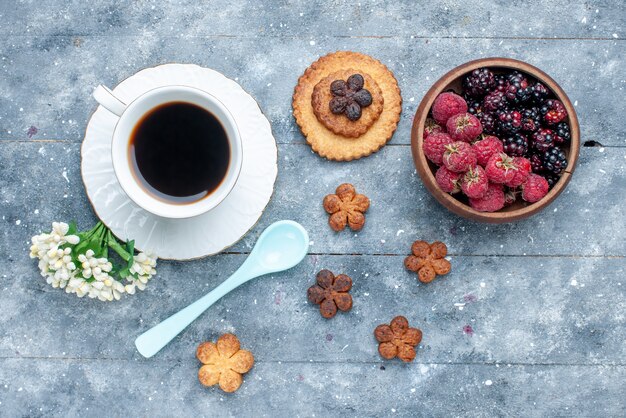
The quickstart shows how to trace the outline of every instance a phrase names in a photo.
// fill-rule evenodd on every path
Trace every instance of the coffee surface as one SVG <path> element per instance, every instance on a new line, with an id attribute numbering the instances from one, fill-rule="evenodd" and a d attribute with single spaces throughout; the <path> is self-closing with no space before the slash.
<path id="1" fill-rule="evenodd" d="M 230 148 L 227 135 L 221 123 L 213 114 L 194 104 L 182 102 L 171 102 L 159 106 L 153 109 L 138 122 L 131 135 L 129 146 L 129 157 L 135 175 L 140 184 L 151 193 L 162 200 L 177 203 L 190 203 L 201 199 L 209 195 L 219 187 L 227 172 L 230 160 Z"/>

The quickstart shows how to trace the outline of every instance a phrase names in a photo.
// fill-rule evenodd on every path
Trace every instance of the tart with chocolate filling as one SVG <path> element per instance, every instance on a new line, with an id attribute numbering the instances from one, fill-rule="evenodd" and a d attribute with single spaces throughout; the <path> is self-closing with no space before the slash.
<path id="1" fill-rule="evenodd" d="M 384 100 L 381 89 L 372 77 L 366 73 L 362 74 L 352 68 L 332 73 L 324 78 L 314 87 L 311 100 L 314 113 L 318 120 L 329 130 L 336 134 L 351 138 L 357 138 L 365 133 L 379 118 L 383 110 Z"/>

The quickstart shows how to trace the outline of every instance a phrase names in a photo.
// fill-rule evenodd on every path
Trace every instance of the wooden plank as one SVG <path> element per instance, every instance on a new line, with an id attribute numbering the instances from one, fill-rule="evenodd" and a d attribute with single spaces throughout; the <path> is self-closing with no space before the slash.
<path id="1" fill-rule="evenodd" d="M 525 221 L 506 225 L 484 225 L 465 220 L 446 211 L 427 193 L 415 171 L 408 146 L 388 146 L 376 155 L 354 162 L 341 164 L 324 160 L 313 154 L 307 145 L 279 145 L 279 174 L 273 198 L 259 223 L 246 238 L 229 251 L 248 252 L 263 228 L 278 219 L 293 219 L 302 223 L 309 231 L 312 241 L 311 252 L 325 254 L 389 254 L 406 255 L 415 239 L 441 240 L 447 243 L 452 254 L 475 255 L 511 255 L 626 256 L 626 244 L 623 218 L 626 205 L 626 152 L 620 148 L 583 148 L 579 167 L 566 191 L 545 211 Z M 0 198 L 3 203 L 2 221 L 7 226 L 0 238 L 0 246 L 11 249 L 15 242 L 26 242 L 34 234 L 48 227 L 53 220 L 77 221 L 82 228 L 94 224 L 96 220 L 85 196 L 80 176 L 79 143 L 27 143 L 7 142 L 0 151 Z M 325 195 L 332 192 L 341 182 L 351 182 L 372 200 L 365 228 L 357 234 L 347 231 L 337 234 L 329 228 L 321 203 Z"/>
<path id="2" fill-rule="evenodd" d="M 235 2 L 224 0 L 199 3 L 192 0 L 186 0 L 170 4 L 147 1 L 137 3 L 120 1 L 87 3 L 76 0 L 60 4 L 52 0 L 30 0 L 17 3 L 4 3 L 0 9 L 4 22 L 1 33 L 5 35 L 21 35 L 25 33 L 41 35 L 90 34 L 113 36 L 132 34 L 157 33 L 161 36 L 178 36 L 182 35 L 262 38 L 276 36 L 292 36 L 309 38 L 310 34 L 357 37 L 366 36 L 392 36 L 397 34 L 432 37 L 499 37 L 552 38 L 556 37 L 609 38 L 623 30 L 622 3 L 618 0 L 606 0 L 590 3 L 579 0 L 568 2 L 545 2 L 538 0 L 524 2 L 523 6 L 495 1 L 475 2 L 432 2 L 416 4 L 410 0 L 402 0 L 391 3 L 369 0 L 348 4 L 317 0 L 313 1 L 297 0 L 277 2 Z"/>
<path id="3" fill-rule="evenodd" d="M 413 116 L 422 97 L 435 80 L 452 68 L 466 61 L 487 56 L 505 56 L 525 60 L 545 70 L 563 87 L 578 110 L 583 141 L 594 140 L 607 146 L 626 146 L 626 129 L 619 119 L 611 116 L 620 112 L 622 82 L 624 78 L 624 69 L 619 58 L 626 54 L 623 40 L 607 40 L 443 39 L 419 39 L 408 36 L 389 38 L 368 38 L 320 37 L 313 46 L 308 38 L 266 38 L 261 42 L 255 38 L 159 37 L 149 34 L 141 36 L 9 36 L 0 40 L 0 50 L 3 59 L 0 68 L 0 89 L 4 96 L 0 112 L 0 140 L 52 139 L 78 142 L 82 140 L 86 123 L 96 104 L 90 93 L 99 82 L 112 86 L 143 68 L 169 62 L 189 62 L 213 68 L 237 80 L 255 97 L 270 120 L 278 143 L 301 143 L 305 141 L 291 116 L 291 96 L 298 78 L 307 66 L 321 55 L 335 50 L 346 49 L 368 53 L 380 59 L 394 71 L 403 93 L 404 110 L 392 144 L 410 144 L 410 129 Z"/>
<path id="4" fill-rule="evenodd" d="M 405 271 L 402 256 L 308 256 L 298 268 L 248 283 L 221 300 L 155 357 L 155 362 L 165 359 L 187 362 L 201 340 L 214 339 L 226 332 L 235 332 L 259 360 L 277 362 L 309 361 L 338 363 L 381 362 L 372 330 L 379 324 L 388 323 L 395 315 L 403 315 L 424 333 L 417 360 L 425 363 L 500 364 L 536 364 L 623 365 L 626 354 L 626 320 L 623 314 L 626 304 L 625 259 L 544 257 L 451 257 L 452 273 L 428 285 L 419 284 L 414 273 Z M 0 357 L 24 357 L 141 359 L 132 342 L 138 335 L 195 300 L 230 276 L 244 260 L 244 255 L 221 255 L 194 262 L 159 262 L 157 276 L 145 292 L 110 304 L 80 299 L 47 285 L 37 272 L 36 263 L 28 259 L 27 252 L 18 246 L 0 264 L 1 270 L 12 274 L 0 279 L 0 303 L 5 313 L 0 319 L 0 327 L 7 331 L 0 341 Z M 306 292 L 321 268 L 352 276 L 354 309 L 329 320 L 321 318 L 318 307 L 307 302 Z"/>
<path id="5" fill-rule="evenodd" d="M 225 394 L 218 389 L 201 387 L 196 378 L 199 363 L 191 355 L 183 361 L 134 361 L 31 359 L 0 359 L 0 410 L 23 416 L 172 416 L 288 416 L 295 417 L 326 416 L 330 411 L 337 416 L 398 416 L 402 417 L 467 416 L 483 417 L 508 416 L 542 417 L 547 416 L 624 416 L 626 409 L 623 393 L 626 370 L 625 366 L 520 366 L 413 364 L 388 363 L 381 369 L 382 363 L 371 364 L 353 363 L 348 364 L 257 362 L 236 394 Z"/>

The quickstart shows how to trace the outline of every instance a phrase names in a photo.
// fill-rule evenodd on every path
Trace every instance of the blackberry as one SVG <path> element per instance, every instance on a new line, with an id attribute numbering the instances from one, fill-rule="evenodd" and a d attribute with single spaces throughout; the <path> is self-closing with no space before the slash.
<path id="1" fill-rule="evenodd" d="M 554 132 L 549 129 L 544 129 L 540 129 L 532 135 L 532 147 L 540 152 L 544 152 L 548 150 L 554 146 L 555 138 Z"/>
<path id="2" fill-rule="evenodd" d="M 561 122 L 556 125 L 554 130 L 555 134 L 555 143 L 560 144 L 565 144 L 571 142 L 571 134 L 569 125 L 565 122 Z"/>
<path id="3" fill-rule="evenodd" d="M 500 130 L 505 133 L 512 134 L 517 132 L 521 129 L 522 123 L 522 116 L 519 111 L 513 110 L 509 110 L 507 111 L 503 111 L 498 114 L 498 126 Z"/>
<path id="4" fill-rule="evenodd" d="M 493 90 L 495 91 L 499 91 L 503 93 L 505 92 L 506 88 L 507 81 L 507 77 L 506 76 L 502 74 L 497 74 L 499 75 L 495 75 L 495 85 Z"/>
<path id="5" fill-rule="evenodd" d="M 496 81 L 493 73 L 488 68 L 480 68 L 474 70 L 467 76 L 463 79 L 463 87 L 466 92 L 472 96 L 479 97 L 483 96 L 489 92 L 495 85 Z"/>
<path id="6" fill-rule="evenodd" d="M 554 99 L 549 99 L 542 103 L 539 109 L 542 115 L 545 122 L 551 125 L 559 123 L 567 117 L 567 112 L 562 102 L 558 100 Z"/>
<path id="7" fill-rule="evenodd" d="M 532 97 L 532 93 L 533 93 L 532 87 L 529 86 L 524 89 L 520 89 L 516 91 L 515 99 L 512 101 L 516 104 L 521 104 L 529 102 Z"/>
<path id="8" fill-rule="evenodd" d="M 557 175 L 545 174 L 544 177 L 548 183 L 550 189 L 552 189 L 557 182 L 558 182 L 560 178 L 561 177 Z"/>
<path id="9" fill-rule="evenodd" d="M 541 173 L 543 170 L 543 162 L 541 156 L 538 154 L 533 154 L 530 156 L 531 168 L 533 173 Z"/>
<path id="10" fill-rule="evenodd" d="M 525 155 L 528 150 L 528 142 L 527 138 L 523 135 L 517 133 L 503 139 L 504 151 L 507 155 L 520 157 Z"/>
<path id="11" fill-rule="evenodd" d="M 550 92 L 547 87 L 543 84 L 539 82 L 536 82 L 532 87 L 532 99 L 534 103 L 540 104 L 544 102 L 548 97 L 550 93 Z"/>
<path id="12" fill-rule="evenodd" d="M 555 174 L 560 174 L 567 166 L 567 159 L 565 155 L 564 151 L 557 147 L 553 147 L 545 152 L 542 156 L 543 166 L 546 171 Z"/>
<path id="13" fill-rule="evenodd" d="M 540 128 L 541 122 L 541 115 L 538 108 L 525 108 L 520 111 L 522 116 L 522 121 L 521 130 L 532 133 L 536 131 Z"/>
<path id="14" fill-rule="evenodd" d="M 483 103 L 483 110 L 487 112 L 491 112 L 499 110 L 504 110 L 508 106 L 504 93 L 496 90 L 490 93 L 484 98 Z"/>
<path id="15" fill-rule="evenodd" d="M 529 89 L 528 82 L 525 76 L 519 72 L 515 71 L 507 76 L 507 82 L 505 91 L 505 95 L 508 101 L 513 104 L 519 104 L 527 101 L 531 98 L 532 94 L 532 89 Z"/>
<path id="16" fill-rule="evenodd" d="M 508 83 L 513 82 L 520 82 L 523 80 L 527 81 L 526 77 L 520 72 L 518 71 L 512 71 L 506 75 L 506 79 Z"/>
<path id="17" fill-rule="evenodd" d="M 483 128 L 483 133 L 495 135 L 497 134 L 497 122 L 496 124 L 497 119 L 494 114 L 484 112 L 477 115 L 477 116 L 480 121 Z"/>
<path id="18" fill-rule="evenodd" d="M 473 98 L 471 96 L 466 98 L 466 100 L 468 107 L 468 112 L 473 115 L 477 116 L 482 113 L 482 101 L 477 99 Z"/>

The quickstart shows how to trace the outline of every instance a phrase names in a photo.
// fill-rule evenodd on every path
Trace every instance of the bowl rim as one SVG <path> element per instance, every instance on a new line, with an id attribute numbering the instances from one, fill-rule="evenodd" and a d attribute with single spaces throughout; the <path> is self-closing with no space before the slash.
<path id="1" fill-rule="evenodd" d="M 532 216 L 551 204 L 566 187 L 570 181 L 578 160 L 580 148 L 580 130 L 576 112 L 568 96 L 558 83 L 542 70 L 526 62 L 510 58 L 496 57 L 489 57 L 470 61 L 456 67 L 444 74 L 426 93 L 417 109 L 413 120 L 411 132 L 411 150 L 417 171 L 429 192 L 447 209 L 460 216 L 477 221 L 491 223 L 501 223 L 517 221 Z M 449 194 L 442 191 L 437 184 L 434 175 L 422 150 L 424 124 L 435 98 L 452 82 L 463 75 L 473 70 L 482 67 L 496 67 L 514 69 L 527 73 L 546 85 L 564 105 L 567 111 L 571 135 L 568 164 L 556 185 L 539 201 L 519 209 L 503 212 L 479 212 Z"/>

